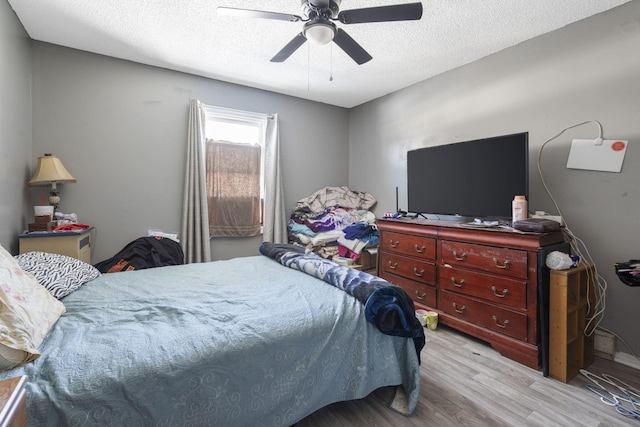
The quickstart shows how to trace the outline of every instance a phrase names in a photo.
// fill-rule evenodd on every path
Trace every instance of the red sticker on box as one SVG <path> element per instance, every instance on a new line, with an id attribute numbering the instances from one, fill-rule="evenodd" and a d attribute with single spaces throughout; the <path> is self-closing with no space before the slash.
<path id="1" fill-rule="evenodd" d="M 625 149 L 625 143 L 622 141 L 616 141 L 611 146 L 614 151 L 621 151 Z"/>

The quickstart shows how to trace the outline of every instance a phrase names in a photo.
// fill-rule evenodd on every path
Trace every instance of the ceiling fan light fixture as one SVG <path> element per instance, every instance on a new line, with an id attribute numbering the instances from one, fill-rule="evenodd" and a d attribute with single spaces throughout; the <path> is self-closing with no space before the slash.
<path id="1" fill-rule="evenodd" d="M 306 38 L 319 45 L 326 45 L 334 39 L 337 31 L 335 26 L 331 21 L 321 19 L 309 22 L 305 25 L 303 33 Z"/>

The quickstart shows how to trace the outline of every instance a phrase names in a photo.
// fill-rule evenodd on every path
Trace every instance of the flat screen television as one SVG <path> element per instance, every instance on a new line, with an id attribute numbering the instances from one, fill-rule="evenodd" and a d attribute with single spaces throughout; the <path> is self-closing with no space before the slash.
<path id="1" fill-rule="evenodd" d="M 475 218 L 490 219 L 510 219 L 512 215 L 512 201 L 515 195 L 524 195 L 528 198 L 529 169 L 528 164 L 528 132 L 519 133 L 416 149 L 407 152 L 407 163 L 408 211 L 433 219 L 456 220 L 464 221 Z"/>

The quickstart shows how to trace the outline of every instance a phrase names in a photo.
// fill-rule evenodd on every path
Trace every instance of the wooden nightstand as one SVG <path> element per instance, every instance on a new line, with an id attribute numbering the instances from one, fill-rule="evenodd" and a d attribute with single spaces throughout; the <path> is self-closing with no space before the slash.
<path id="1" fill-rule="evenodd" d="M 24 387 L 26 380 L 26 376 L 22 376 L 0 381 L 0 427 L 26 427 L 26 393 Z"/>
<path id="2" fill-rule="evenodd" d="M 54 253 L 73 257 L 90 264 L 91 262 L 91 233 L 93 226 L 85 230 L 79 231 L 34 232 L 19 235 L 19 250 L 20 254 L 32 251 L 36 251 Z"/>

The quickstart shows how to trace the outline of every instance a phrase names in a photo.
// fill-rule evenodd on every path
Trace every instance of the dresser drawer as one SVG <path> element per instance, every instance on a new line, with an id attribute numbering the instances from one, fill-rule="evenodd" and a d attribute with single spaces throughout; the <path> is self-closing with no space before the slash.
<path id="1" fill-rule="evenodd" d="M 525 313 L 520 313 L 486 303 L 479 300 L 467 297 L 444 290 L 438 292 L 438 309 L 453 316 L 484 327 L 494 331 L 517 339 L 525 342 L 527 338 L 527 317 Z"/>
<path id="2" fill-rule="evenodd" d="M 426 284 L 435 285 L 435 263 L 423 261 L 383 251 L 379 267 L 382 272 L 403 277 Z"/>
<path id="3" fill-rule="evenodd" d="M 471 268 L 522 279 L 527 279 L 527 252 L 513 249 L 501 248 L 490 246 L 463 243 L 443 240 L 441 243 L 441 249 L 440 254 L 443 265 L 447 265 Z"/>
<path id="4" fill-rule="evenodd" d="M 433 238 L 424 237 L 417 235 L 410 235 L 386 231 L 382 231 L 380 240 L 384 250 L 396 253 L 429 260 L 436 260 L 436 240 Z"/>
<path id="5" fill-rule="evenodd" d="M 414 281 L 409 279 L 391 274 L 383 274 L 382 278 L 390 282 L 403 288 L 416 304 L 429 308 L 435 308 L 437 300 L 436 297 L 436 287 Z"/>
<path id="6" fill-rule="evenodd" d="M 441 267 L 438 279 L 438 288 L 455 292 L 462 294 L 480 298 L 492 304 L 501 304 L 511 308 L 522 310 L 526 310 L 527 306 L 527 283 L 524 281 L 520 281 L 503 277 L 468 270 L 451 267 Z"/>

